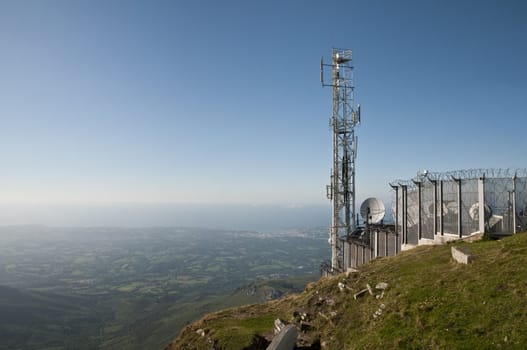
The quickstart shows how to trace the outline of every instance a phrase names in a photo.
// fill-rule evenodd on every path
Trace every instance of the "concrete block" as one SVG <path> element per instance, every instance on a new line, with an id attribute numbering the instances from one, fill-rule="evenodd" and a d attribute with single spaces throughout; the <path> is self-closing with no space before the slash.
<path id="1" fill-rule="evenodd" d="M 267 348 L 267 350 L 293 350 L 295 346 L 297 339 L 298 335 L 297 330 L 295 325 L 286 325 L 281 331 L 278 335 L 274 337 L 271 343 Z"/>
<path id="2" fill-rule="evenodd" d="M 469 249 L 465 247 L 458 247 L 454 246 L 452 247 L 451 248 L 451 252 L 452 256 L 456 262 L 460 263 L 467 264 L 471 263 L 473 259 L 472 255 Z"/>

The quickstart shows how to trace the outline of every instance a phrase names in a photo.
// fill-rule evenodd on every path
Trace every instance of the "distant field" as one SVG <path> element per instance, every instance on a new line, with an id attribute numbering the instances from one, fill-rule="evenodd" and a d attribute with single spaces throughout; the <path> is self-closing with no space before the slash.
<path id="1" fill-rule="evenodd" d="M 295 290 L 301 289 L 305 283 L 317 279 L 320 262 L 328 258 L 327 234 L 325 229 L 309 229 L 272 234 L 250 232 L 181 228 L 155 228 L 135 229 L 113 228 L 53 228 L 36 226 L 0 228 L 0 349 L 155 349 L 164 347 L 179 331 L 183 326 L 204 314 L 219 308 L 260 301 Z M 291 282 L 273 283 L 274 279 L 285 279 Z"/>

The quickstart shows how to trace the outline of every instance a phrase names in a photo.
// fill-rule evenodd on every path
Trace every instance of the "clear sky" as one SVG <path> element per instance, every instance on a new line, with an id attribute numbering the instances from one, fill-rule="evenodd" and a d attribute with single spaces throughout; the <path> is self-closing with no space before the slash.
<path id="1" fill-rule="evenodd" d="M 527 2 L 519 0 L 443 1 L 418 0 L 354 1 L 142 1 L 0 0 L 0 204 L 9 205 L 183 203 L 282 205 L 328 205 L 325 194 L 331 166 L 331 133 L 327 123 L 331 115 L 331 89 L 319 86 L 319 57 L 329 60 L 332 46 L 354 49 L 356 99 L 361 103 L 362 123 L 358 129 L 357 202 L 369 196 L 390 197 L 389 180 L 413 177 L 418 169 L 441 171 L 469 168 L 506 167 L 527 168 L 526 145 L 527 115 Z"/>

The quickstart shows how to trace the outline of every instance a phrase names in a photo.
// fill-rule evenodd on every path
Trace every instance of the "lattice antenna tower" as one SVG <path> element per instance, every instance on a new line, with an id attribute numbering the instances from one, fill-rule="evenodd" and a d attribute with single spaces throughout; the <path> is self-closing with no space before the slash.
<path id="1" fill-rule="evenodd" d="M 360 124 L 360 104 L 355 109 L 352 57 L 352 50 L 332 48 L 332 64 L 325 64 L 322 58 L 320 64 L 320 79 L 323 86 L 333 87 L 333 113 L 330 121 L 330 125 L 333 131 L 333 167 L 331 171 L 330 183 L 326 188 L 327 197 L 332 201 L 332 220 L 330 230 L 331 264 L 332 271 L 338 272 L 342 270 L 342 249 L 340 245 L 340 237 L 347 236 L 356 228 L 355 213 L 355 161 L 357 154 L 357 138 L 354 131 L 356 125 Z M 332 73 L 332 80 L 330 84 L 324 83 L 324 72 L 330 69 Z"/>

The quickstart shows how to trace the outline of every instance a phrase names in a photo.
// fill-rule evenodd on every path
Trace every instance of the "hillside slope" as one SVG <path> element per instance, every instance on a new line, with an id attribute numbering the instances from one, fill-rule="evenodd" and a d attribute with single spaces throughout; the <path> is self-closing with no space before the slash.
<path id="1" fill-rule="evenodd" d="M 97 332 L 102 315 L 91 311 L 92 306 L 91 301 L 87 298 L 48 293 L 24 291 L 6 286 L 0 285 L 0 350 L 30 349 L 94 349 L 97 344 L 90 335 Z"/>
<path id="2" fill-rule="evenodd" d="M 520 234 L 497 241 L 486 240 L 473 243 L 457 242 L 449 245 L 420 247 L 393 257 L 376 259 L 357 273 L 326 278 L 309 285 L 303 293 L 262 304 L 229 309 L 212 314 L 185 328 L 166 349 L 264 349 L 272 337 L 273 321 L 277 318 L 300 326 L 302 315 L 305 325 L 297 347 L 304 349 L 368 349 L 391 348 L 420 349 L 527 348 L 527 334 L 525 327 L 527 320 L 527 234 Z M 468 265 L 456 264 L 451 257 L 451 245 L 467 246 L 475 256 L 473 263 Z M 368 283 L 372 287 L 374 296 L 367 292 L 355 300 L 354 294 L 365 289 Z M 383 293 L 374 287 L 382 281 L 389 285 Z"/>

